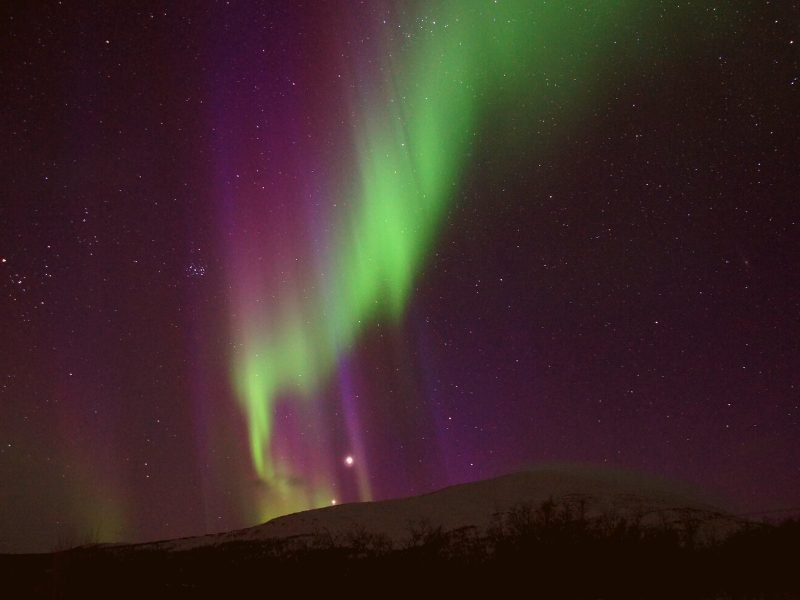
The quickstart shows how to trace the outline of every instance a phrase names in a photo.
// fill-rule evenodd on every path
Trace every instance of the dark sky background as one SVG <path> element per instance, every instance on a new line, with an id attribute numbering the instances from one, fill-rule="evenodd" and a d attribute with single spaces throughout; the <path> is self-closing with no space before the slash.
<path id="1" fill-rule="evenodd" d="M 302 475 L 324 475 L 338 502 L 364 499 L 364 484 L 344 461 L 358 437 L 371 499 L 413 494 L 553 460 L 611 464 L 688 482 L 741 512 L 800 506 L 800 127 L 800 6 L 795 2 L 741 1 L 708 26 L 713 1 L 693 6 L 666 0 L 651 4 L 664 18 L 645 29 L 615 22 L 596 68 L 603 85 L 579 90 L 581 110 L 569 108 L 554 95 L 541 117 L 527 120 L 499 109 L 475 125 L 470 153 L 398 323 L 379 319 L 363 329 L 344 361 L 358 373 L 358 432 L 329 380 L 316 392 L 314 423 L 325 431 L 308 461 Z M 284 239 L 330 214 L 291 192 L 311 185 L 328 206 L 337 201 L 331 182 L 356 168 L 344 131 L 362 126 L 347 97 L 365 88 L 386 47 L 413 28 L 426 9 L 411 2 L 193 2 L 170 6 L 65 2 L 4 2 L 0 19 L 0 551 L 37 551 L 96 539 L 145 540 L 217 531 L 256 523 L 253 496 L 266 497 L 250 462 L 247 424 L 229 375 L 238 344 L 236 286 L 245 244 L 260 243 L 266 260 L 301 241 Z M 275 409 L 274 452 L 291 452 L 302 428 L 290 402 Z M 243 229 L 256 208 L 265 216 L 261 228 Z M 239 183 L 240 175 L 269 193 L 259 197 Z M 369 36 L 386 19 L 398 25 L 389 34 Z"/>

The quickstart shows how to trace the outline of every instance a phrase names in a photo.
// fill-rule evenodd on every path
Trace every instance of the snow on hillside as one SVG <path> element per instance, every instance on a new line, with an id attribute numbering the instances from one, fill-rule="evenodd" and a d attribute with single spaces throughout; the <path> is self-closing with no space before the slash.
<path id="1" fill-rule="evenodd" d="M 536 508 L 549 499 L 578 508 L 589 519 L 601 517 L 623 517 L 637 520 L 646 525 L 692 521 L 699 524 L 704 535 L 719 536 L 736 527 L 736 521 L 717 508 L 672 485 L 645 477 L 619 471 L 587 467 L 541 467 L 539 468 L 482 481 L 453 486 L 421 496 L 382 501 L 337 505 L 283 516 L 254 527 L 229 532 L 147 544 L 140 547 L 174 550 L 184 550 L 234 541 L 250 541 L 274 539 L 303 538 L 325 535 L 341 540 L 354 530 L 385 535 L 396 545 L 404 543 L 409 537 L 412 528 L 424 524 L 450 531 L 462 528 L 472 528 L 478 534 L 484 533 L 500 516 L 522 505 Z"/>

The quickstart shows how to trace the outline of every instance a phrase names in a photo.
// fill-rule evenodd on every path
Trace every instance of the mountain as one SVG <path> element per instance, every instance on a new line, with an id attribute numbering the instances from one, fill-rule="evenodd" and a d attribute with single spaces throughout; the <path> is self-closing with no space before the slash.
<path id="1" fill-rule="evenodd" d="M 0 591 L 13 590 L 17 597 L 69 598 L 232 597 L 278 590 L 305 597 L 315 593 L 381 596 L 430 595 L 437 589 L 451 596 L 462 592 L 500 597 L 526 589 L 535 597 L 550 598 L 777 599 L 800 598 L 800 584 L 795 563 L 800 541 L 800 522 L 790 520 L 776 526 L 743 521 L 680 486 L 632 473 L 592 467 L 550 466 L 455 486 L 416 497 L 340 505 L 283 516 L 254 527 L 231 532 L 142 544 L 95 545 L 42 555 L 0 555 Z"/>
<path id="2" fill-rule="evenodd" d="M 399 499 L 338 505 L 287 515 L 250 528 L 223 533 L 145 544 L 147 548 L 166 550 L 185 550 L 234 542 L 253 542 L 261 540 L 293 540 L 299 545 L 323 538 L 345 545 L 355 532 L 382 536 L 395 547 L 406 545 L 422 530 L 449 532 L 466 530 L 479 537 L 502 524 L 504 517 L 521 510 L 537 511 L 550 501 L 555 516 L 596 521 L 600 519 L 631 522 L 646 526 L 694 527 L 698 535 L 708 538 L 724 536 L 738 527 L 739 521 L 729 514 L 677 485 L 638 474 L 612 469 L 583 466 L 548 466 L 515 473 L 487 480 L 452 486 L 424 495 Z"/>

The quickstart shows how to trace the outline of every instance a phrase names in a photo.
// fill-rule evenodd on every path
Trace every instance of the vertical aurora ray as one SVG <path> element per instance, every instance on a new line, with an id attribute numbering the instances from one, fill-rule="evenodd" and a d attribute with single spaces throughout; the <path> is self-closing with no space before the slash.
<path id="1" fill-rule="evenodd" d="M 595 55 L 615 23 L 626 17 L 632 2 L 533 2 L 525 0 L 491 2 L 459 0 L 420 4 L 421 13 L 397 28 L 408 35 L 384 34 L 378 69 L 356 82 L 357 94 L 352 98 L 354 155 L 348 172 L 322 184 L 330 207 L 326 218 L 333 228 L 311 271 L 288 262 L 272 240 L 261 252 L 271 252 L 269 269 L 284 273 L 277 287 L 274 276 L 265 276 L 263 263 L 253 259 L 260 241 L 252 232 L 237 243 L 231 266 L 236 350 L 231 375 L 247 423 L 250 457 L 254 471 L 269 491 L 259 510 L 260 518 L 329 502 L 334 484 L 332 461 L 321 447 L 305 463 L 276 451 L 277 409 L 282 402 L 306 406 L 303 412 L 312 429 L 319 430 L 314 403 L 338 370 L 348 435 L 352 446 L 362 448 L 346 359 L 365 330 L 381 318 L 399 322 L 457 188 L 477 132 L 498 115 L 520 122 L 542 117 L 555 102 L 577 114 L 582 100 L 574 92 L 587 89 L 586 80 L 597 80 Z M 269 204 L 282 194 L 299 193 L 296 187 L 265 191 L 260 201 Z M 365 467 L 359 475 L 360 496 L 369 496 L 369 477 Z M 325 446 L 324 438 L 307 443 Z"/>
<path id="2" fill-rule="evenodd" d="M 74 545 L 102 542 L 116 542 L 125 539 L 132 530 L 132 512 L 127 497 L 127 487 L 114 461 L 115 452 L 118 447 L 115 441 L 117 425 L 112 418 L 102 423 L 96 419 L 97 410 L 90 407 L 100 404 L 88 380 L 71 374 L 56 381 L 53 390 L 53 396 L 56 400 L 59 426 L 63 481 L 66 488 L 65 492 L 67 517 L 63 525 L 70 529 L 63 532 L 64 539 L 57 542 L 62 545 Z M 119 413 L 110 406 L 106 411 L 117 417 Z"/>
<path id="3" fill-rule="evenodd" d="M 368 475 L 368 459 L 366 449 L 361 435 L 362 427 L 359 416 L 359 412 L 357 404 L 359 396 L 356 390 L 354 382 L 353 368 L 345 358 L 341 361 L 338 371 L 338 378 L 348 444 L 357 459 L 353 466 L 356 473 L 356 482 L 358 494 L 361 500 L 372 500 L 372 493 Z"/>

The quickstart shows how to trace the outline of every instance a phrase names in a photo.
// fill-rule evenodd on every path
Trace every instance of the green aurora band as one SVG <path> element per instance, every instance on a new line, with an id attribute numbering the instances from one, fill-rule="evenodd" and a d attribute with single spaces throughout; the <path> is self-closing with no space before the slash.
<path id="1" fill-rule="evenodd" d="M 250 326 L 232 366 L 235 389 L 247 420 L 252 467 L 269 489 L 272 498 L 293 493 L 284 482 L 295 474 L 275 459 L 270 448 L 274 428 L 273 417 L 277 398 L 304 398 L 311 402 L 320 389 L 330 379 L 341 357 L 350 352 L 364 330 L 382 318 L 397 323 L 403 316 L 415 280 L 432 248 L 443 217 L 457 190 L 478 129 L 491 126 L 490 121 L 500 118 L 504 129 L 513 121 L 511 137 L 515 144 L 537 145 L 512 131 L 530 131 L 530 122 L 548 116 L 555 107 L 562 114 L 578 117 L 591 81 L 594 86 L 601 78 L 599 56 L 615 48 L 611 37 L 621 21 L 635 17 L 636 2 L 622 1 L 456 0 L 424 3 L 425 18 L 413 22 L 412 36 L 394 45 L 385 39 L 382 78 L 354 102 L 358 118 L 353 134 L 357 166 L 336 196 L 350 208 L 337 224 L 328 249 L 325 273 L 305 274 L 316 281 L 311 295 L 285 294 L 269 315 Z M 306 508 L 297 504 L 328 504 L 331 483 L 322 478 L 313 484 L 319 489 L 301 497 L 284 498 L 285 508 Z M 370 497 L 368 482 L 360 481 L 362 500 Z"/>

